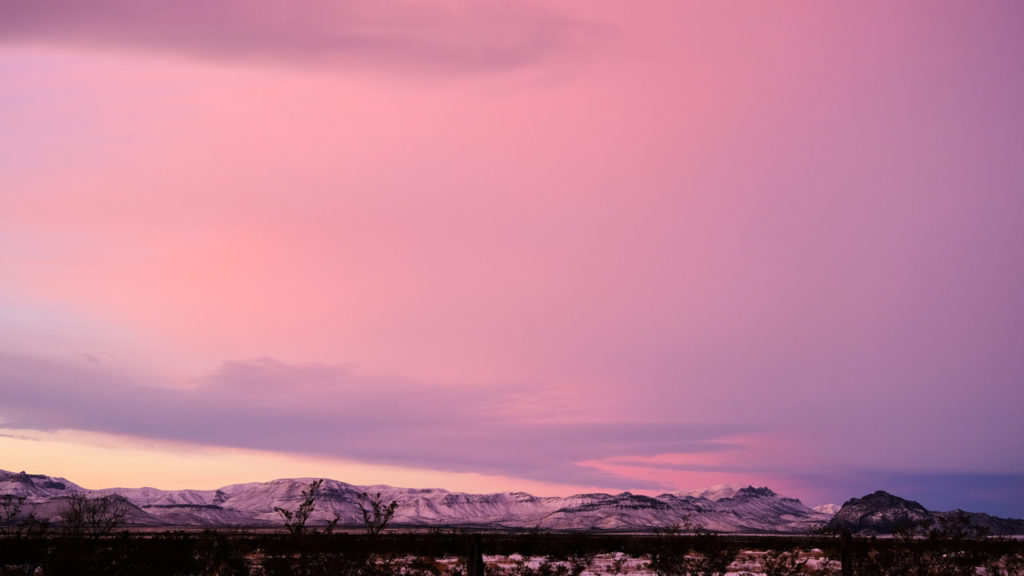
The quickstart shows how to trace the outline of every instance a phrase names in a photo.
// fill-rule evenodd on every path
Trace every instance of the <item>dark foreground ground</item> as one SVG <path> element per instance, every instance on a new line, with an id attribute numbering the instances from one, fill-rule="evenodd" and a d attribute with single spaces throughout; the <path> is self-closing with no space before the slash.
<path id="1" fill-rule="evenodd" d="M 338 534 L 308 533 L 297 534 L 224 531 L 145 533 L 125 531 L 111 534 L 27 533 L 0 535 L 0 574 L 51 576 L 128 575 L 176 576 L 199 575 L 478 576 L 655 576 L 770 575 L 947 575 L 1024 576 L 1024 541 L 1018 539 L 938 538 L 845 539 L 833 536 L 727 536 L 668 533 L 644 535 L 526 533 L 522 534 L 472 533 L 458 530 L 434 530 L 426 533 Z"/>

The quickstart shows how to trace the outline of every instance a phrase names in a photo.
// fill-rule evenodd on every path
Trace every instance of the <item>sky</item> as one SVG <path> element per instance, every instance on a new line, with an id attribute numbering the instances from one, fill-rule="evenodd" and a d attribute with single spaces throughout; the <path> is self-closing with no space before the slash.
<path id="1" fill-rule="evenodd" d="M 0 12 L 0 468 L 65 477 L 86 487 L 206 488 L 286 477 L 329 477 L 351 483 L 561 495 L 593 490 L 658 494 L 724 484 L 766 486 L 813 506 L 883 489 L 936 509 L 964 509 L 1024 518 L 1024 43 L 1024 4 L 1012 1 L 729 2 L 572 0 L 533 1 L 121 0 L 27 2 L 2 0 Z"/>

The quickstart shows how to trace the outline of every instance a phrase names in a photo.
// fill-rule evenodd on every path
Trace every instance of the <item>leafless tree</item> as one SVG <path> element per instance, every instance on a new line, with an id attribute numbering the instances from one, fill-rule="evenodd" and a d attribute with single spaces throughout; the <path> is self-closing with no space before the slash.
<path id="1" fill-rule="evenodd" d="M 0 497 L 0 537 L 11 537 L 15 538 L 35 536 L 45 534 L 48 529 L 48 523 L 37 518 L 34 512 L 24 514 L 22 511 L 26 501 L 26 497 L 9 494 L 5 494 Z"/>
<path id="2" fill-rule="evenodd" d="M 97 538 L 110 535 L 125 524 L 129 508 L 129 504 L 122 496 L 114 495 L 95 497 L 91 497 L 83 493 L 76 493 L 67 498 L 67 502 L 60 515 L 63 531 L 68 534 L 88 536 Z"/>

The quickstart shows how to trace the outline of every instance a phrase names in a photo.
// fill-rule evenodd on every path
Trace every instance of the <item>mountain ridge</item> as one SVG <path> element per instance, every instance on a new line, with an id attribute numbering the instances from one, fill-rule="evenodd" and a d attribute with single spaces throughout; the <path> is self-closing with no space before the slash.
<path id="1" fill-rule="evenodd" d="M 594 493 L 557 497 L 541 497 L 522 492 L 474 494 L 438 489 L 399 488 L 383 485 L 359 486 L 325 478 L 319 488 L 311 523 L 325 523 L 337 517 L 340 525 L 362 525 L 359 498 L 363 493 L 381 494 L 382 499 L 399 503 L 392 523 L 397 526 L 457 526 L 499 529 L 590 530 L 642 531 L 662 528 L 698 526 L 706 530 L 722 532 L 779 533 L 799 533 L 821 527 L 830 517 L 803 505 L 799 500 L 780 496 L 768 488 L 713 487 L 703 491 L 646 496 L 625 492 L 617 494 Z M 132 513 L 132 523 L 142 526 L 243 526 L 260 527 L 281 526 L 281 518 L 274 508 L 295 509 L 314 478 L 283 478 L 266 482 L 235 484 L 209 490 L 165 490 L 149 487 L 88 490 L 66 479 L 0 470 L 0 493 L 26 497 L 26 504 L 44 518 L 55 520 L 61 501 L 76 493 L 98 496 L 119 495 L 139 510 Z"/>

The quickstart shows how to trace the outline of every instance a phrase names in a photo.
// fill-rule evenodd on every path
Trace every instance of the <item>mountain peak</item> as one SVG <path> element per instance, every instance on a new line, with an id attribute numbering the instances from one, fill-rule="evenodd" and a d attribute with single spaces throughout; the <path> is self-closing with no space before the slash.
<path id="1" fill-rule="evenodd" d="M 766 487 L 762 487 L 756 488 L 751 485 L 737 491 L 735 497 L 743 496 L 748 497 L 773 497 L 778 495 L 773 491 Z"/>
<path id="2" fill-rule="evenodd" d="M 681 495 L 701 499 L 699 498 L 715 501 L 735 496 L 738 491 L 736 487 L 726 484 L 721 484 L 698 490 L 694 490 L 687 492 Z"/>
<path id="3" fill-rule="evenodd" d="M 874 507 L 872 508 L 895 507 L 918 511 L 926 511 L 925 507 L 918 502 L 901 498 L 883 490 L 879 490 L 860 498 L 854 498 L 844 503 L 844 508 L 847 504 Z"/>
<path id="4" fill-rule="evenodd" d="M 834 516 L 841 508 L 841 506 L 833 503 L 820 504 L 822 505 L 813 506 L 812 509 L 822 513 L 830 516 Z"/>
<path id="5" fill-rule="evenodd" d="M 860 498 L 853 498 L 845 502 L 825 527 L 836 532 L 846 531 L 853 533 L 878 534 L 886 534 L 909 527 L 930 524 L 934 519 L 934 514 L 917 502 L 904 499 L 880 490 Z"/>

